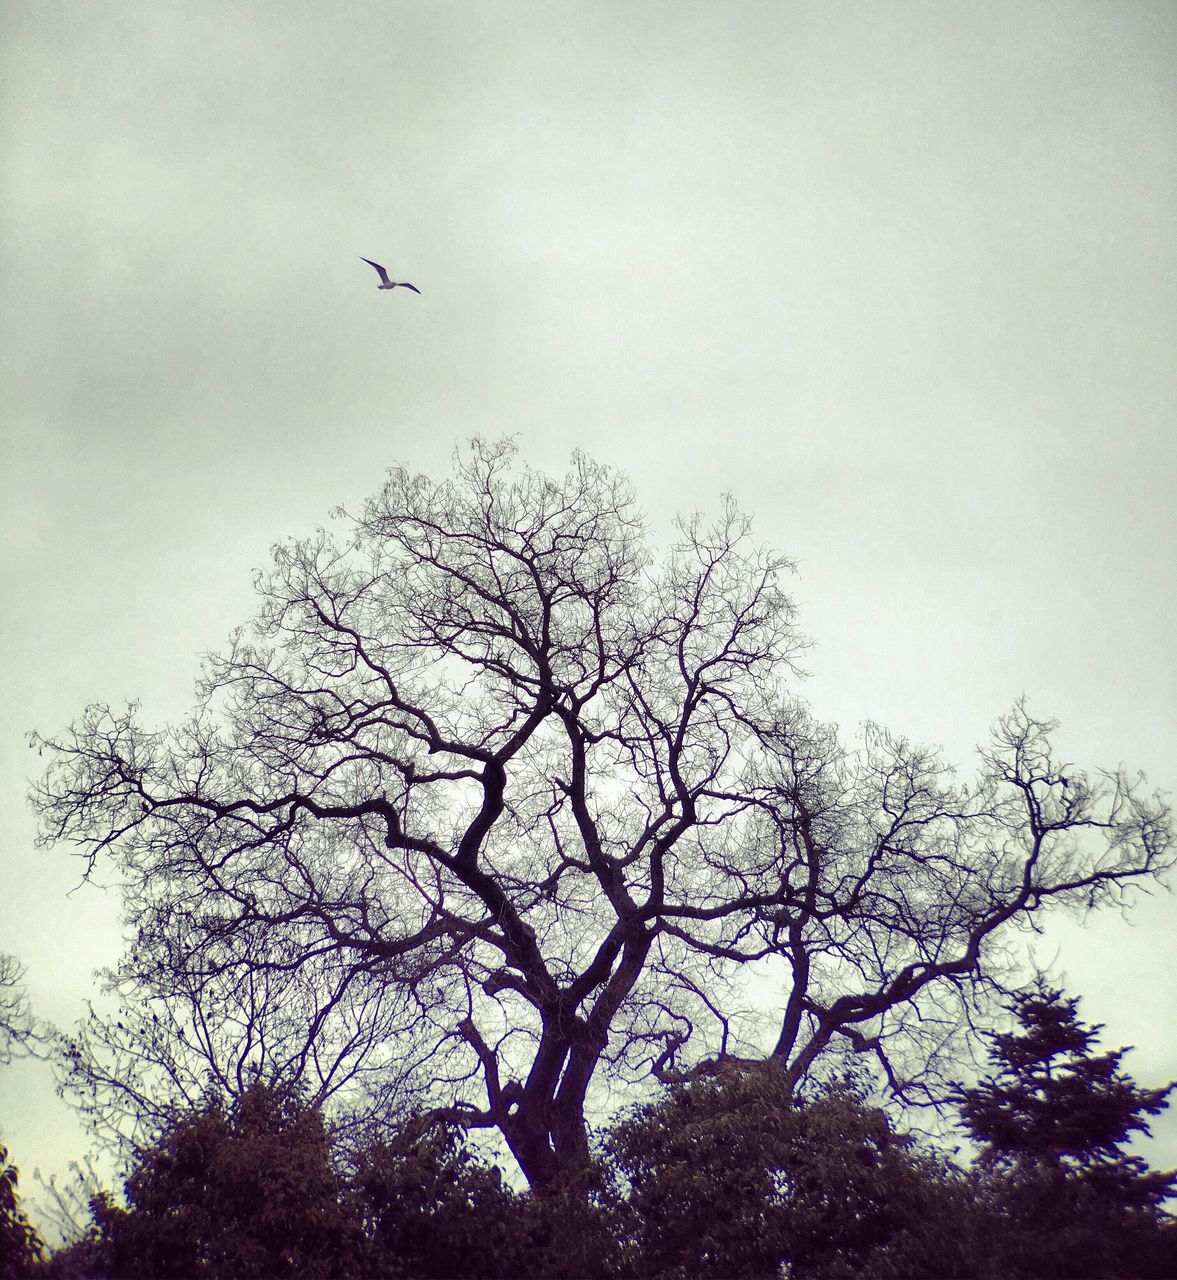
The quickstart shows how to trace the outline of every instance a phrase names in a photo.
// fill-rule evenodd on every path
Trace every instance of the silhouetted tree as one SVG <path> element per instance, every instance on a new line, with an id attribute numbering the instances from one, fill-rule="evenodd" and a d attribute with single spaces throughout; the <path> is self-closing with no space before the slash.
<path id="1" fill-rule="evenodd" d="M 591 1089 L 688 1074 L 713 1055 L 769 1053 L 792 1090 L 844 1047 L 871 1053 L 900 1095 L 937 1085 L 937 1056 L 1002 981 L 998 934 L 1053 902 L 1085 910 L 1171 865 L 1168 811 L 1124 775 L 1090 778 L 1051 756 L 1046 726 L 1020 706 L 999 722 L 975 783 L 957 783 L 937 756 L 875 727 L 848 750 L 789 691 L 802 641 L 782 579 L 788 561 L 749 542 L 748 525 L 729 500 L 715 523 L 689 518 L 660 566 L 651 558 L 627 483 L 580 455 L 561 484 L 511 464 L 512 447 L 475 442 L 445 485 L 396 469 L 339 540 L 325 532 L 276 548 L 272 569 L 258 579 L 261 613 L 204 672 L 197 712 L 172 730 L 147 732 L 127 713 L 95 705 L 59 741 L 38 740 L 54 761 L 35 793 L 46 840 L 74 840 L 92 868 L 103 855 L 115 859 L 135 940 L 118 977 L 132 997 L 193 1000 L 204 1017 L 230 989 L 297 971 L 362 1038 L 375 1001 L 385 1033 L 362 1042 L 355 1061 L 401 1071 L 438 1122 L 499 1130 L 532 1186 L 551 1186 L 588 1163 Z M 784 996 L 762 1019 L 744 1017 L 744 966 L 756 961 Z"/>
<path id="2" fill-rule="evenodd" d="M 105 1195 L 94 1200 L 94 1232 L 56 1260 L 60 1275 L 83 1274 L 127 1280 L 143 1277 L 229 1279 L 252 1277 L 331 1277 L 364 1274 L 366 1257 L 361 1226 L 329 1161 L 329 1142 L 320 1115 L 290 1093 L 255 1085 L 236 1098 L 228 1110 L 217 1100 L 175 1122 L 136 1163 L 125 1184 L 126 1207 Z"/>
<path id="3" fill-rule="evenodd" d="M 42 1272 L 48 1280 L 129 1280 L 133 1277 L 303 1277 L 364 1276 L 376 1280 L 440 1280 L 617 1275 L 618 1243 L 603 1180 L 537 1195 L 512 1190 L 499 1172 L 464 1147 L 459 1131 L 408 1123 L 389 1140 L 332 1147 L 318 1112 L 289 1092 L 254 1084 L 226 1105 L 218 1098 L 174 1120 L 135 1161 L 125 1184 L 125 1205 L 106 1192 L 91 1201 L 92 1227 L 83 1239 L 55 1253 Z"/>
<path id="4" fill-rule="evenodd" d="M 608 1185 L 607 1171 L 595 1165 L 572 1184 L 530 1193 L 511 1189 L 495 1166 L 486 1164 L 465 1147 L 458 1132 L 435 1127 L 418 1134 L 412 1125 L 391 1142 L 380 1142 L 357 1153 L 354 1183 L 370 1234 L 375 1265 L 422 1280 L 512 1280 L 621 1275 L 623 1250 L 618 1201 Z"/>
<path id="5" fill-rule="evenodd" d="M 35 1229 L 30 1225 L 20 1205 L 18 1191 L 18 1171 L 8 1163 L 8 1151 L 0 1145 L 0 1277 L 18 1277 L 28 1274 L 41 1257 L 42 1244 Z"/>
<path id="6" fill-rule="evenodd" d="M 676 1087 L 668 1097 L 643 1108 L 612 1131 L 607 1148 L 630 1192 L 627 1199 L 638 1275 L 656 1280 L 689 1280 L 693 1277 L 770 1277 L 786 1274 L 799 1280 L 840 1277 L 972 1276 L 986 1274 L 979 1264 L 979 1229 L 965 1183 L 958 1173 L 919 1151 L 911 1140 L 895 1132 L 884 1113 L 837 1089 L 805 1104 L 790 1094 L 783 1071 L 772 1063 L 721 1070 L 717 1076 Z"/>
<path id="7" fill-rule="evenodd" d="M 385 1268 L 431 1280 L 436 1277 L 523 1275 L 520 1243 L 515 1237 L 515 1195 L 495 1172 L 473 1160 L 454 1130 L 435 1127 L 415 1141 L 380 1141 L 357 1152 L 355 1181 L 376 1252 Z"/>
<path id="8" fill-rule="evenodd" d="M 0 953 L 0 1067 L 19 1057 L 47 1055 L 53 1048 L 54 1034 L 52 1027 L 34 1016 L 24 986 L 24 968 L 16 957 L 7 953 Z M 19 1204 L 17 1169 L 7 1163 L 7 1150 L 0 1145 L 0 1276 L 20 1275 L 39 1258 L 42 1246 L 38 1235 L 28 1222 Z"/>
<path id="9" fill-rule="evenodd" d="M 1153 1089 L 1140 1087 L 1120 1069 L 1126 1049 L 1102 1053 L 1093 1052 L 1101 1026 L 1085 1026 L 1077 1016 L 1078 1001 L 1042 983 L 1012 998 L 1017 1029 L 991 1038 L 992 1075 L 960 1093 L 960 1111 L 967 1128 L 982 1145 L 980 1164 L 999 1215 L 998 1250 L 1010 1275 L 1064 1277 L 1177 1276 L 1177 1236 L 1163 1201 L 1177 1189 L 1177 1172 L 1161 1173 L 1124 1149 L 1134 1133 L 1149 1133 L 1147 1118 L 1163 1111 L 1174 1085 Z"/>
<path id="10" fill-rule="evenodd" d="M 333 1129 L 362 1128 L 376 1117 L 389 1124 L 401 1111 L 400 1083 L 407 1066 L 400 1056 L 406 1045 L 403 995 L 378 982 L 364 985 L 331 964 L 302 956 L 295 965 L 265 965 L 207 974 L 195 981 L 182 969 L 161 971 L 150 985 L 136 977 L 138 960 L 133 952 L 125 973 L 103 972 L 106 995 L 117 1001 L 112 1013 L 91 1008 L 71 1037 L 65 1038 L 56 1064 L 61 1095 L 74 1104 L 97 1138 L 130 1154 L 143 1150 L 169 1121 L 201 1106 L 211 1091 L 228 1100 L 241 1095 L 263 1076 L 271 1087 L 299 1091 L 311 1106 L 325 1106 L 342 1093 L 350 1104 L 333 1115 Z"/>

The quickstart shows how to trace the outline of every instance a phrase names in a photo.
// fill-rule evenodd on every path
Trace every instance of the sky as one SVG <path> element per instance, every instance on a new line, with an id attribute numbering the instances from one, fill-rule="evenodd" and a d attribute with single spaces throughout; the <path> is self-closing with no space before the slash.
<path id="1" fill-rule="evenodd" d="M 7 0 L 0 44 L 0 707 L 0 947 L 25 961 L 36 1011 L 67 1026 L 120 949 L 117 893 L 85 885 L 66 850 L 34 850 L 26 732 L 60 730 L 89 702 L 140 699 L 147 724 L 187 710 L 199 659 L 253 611 L 251 579 L 276 541 L 313 530 L 337 504 L 358 505 L 395 462 L 440 476 L 465 438 L 516 434 L 525 461 L 560 474 L 577 447 L 629 474 L 659 540 L 678 511 L 714 510 L 726 491 L 754 516 L 757 535 L 793 558 L 815 712 L 851 731 L 866 718 L 943 749 L 966 770 L 992 722 L 1024 692 L 1034 714 L 1060 719 L 1059 749 L 1079 766 L 1140 768 L 1162 790 L 1177 785 L 1177 519 L 1177 232 L 1177 8 L 1166 0 L 796 2 L 617 0 L 463 3 Z M 1052 926 L 1034 945 L 1112 1044 L 1137 1045 L 1126 1066 L 1144 1084 L 1177 1078 L 1174 899 L 1159 891 L 1125 919 Z M 0 1136 L 23 1171 L 61 1172 L 86 1146 L 42 1064 L 0 1068 Z M 1165 1116 L 1147 1153 L 1155 1166 L 1177 1166 L 1177 1118 Z M 362 254 L 422 290 L 380 292 Z"/>

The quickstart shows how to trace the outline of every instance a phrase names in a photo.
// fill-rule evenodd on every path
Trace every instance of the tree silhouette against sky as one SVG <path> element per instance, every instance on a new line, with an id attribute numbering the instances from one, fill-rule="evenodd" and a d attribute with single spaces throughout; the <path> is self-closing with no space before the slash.
<path id="1" fill-rule="evenodd" d="M 1176 1083 L 1158 1088 L 1140 1087 L 1122 1068 L 1127 1049 L 1099 1053 L 1094 1049 L 1101 1027 L 1082 1024 L 1077 1013 L 1079 1001 L 1042 982 L 1011 997 L 1016 1029 L 990 1038 L 991 1074 L 958 1095 L 962 1120 L 981 1146 L 980 1171 L 991 1175 L 989 1191 L 998 1215 L 998 1231 L 1010 1259 L 1009 1274 L 1068 1278 L 1167 1277 L 1177 1273 L 1177 1229 L 1164 1204 L 1177 1188 L 1177 1172 L 1152 1171 L 1143 1158 L 1126 1150 L 1134 1134 L 1149 1135 L 1149 1119 L 1164 1111 Z"/>
<path id="2" fill-rule="evenodd" d="M 783 582 L 789 562 L 751 540 L 748 523 L 729 499 L 715 520 L 682 519 L 670 551 L 655 560 L 626 480 L 579 454 L 560 482 L 514 464 L 512 445 L 472 442 L 445 484 L 397 468 L 338 537 L 325 531 L 280 545 L 257 583 L 261 610 L 204 669 L 192 717 L 160 732 L 140 727 L 134 711 L 91 706 L 66 735 L 36 740 L 53 759 L 35 793 L 45 840 L 77 843 L 90 874 L 110 858 L 125 892 L 129 948 L 115 980 L 140 1009 L 184 1007 L 184 1026 L 250 1007 L 250 991 L 295 980 L 315 995 L 288 1012 L 300 1052 L 270 1055 L 264 1036 L 236 1064 L 242 1078 L 300 1079 L 349 1045 L 340 1073 L 360 1114 L 389 1106 L 381 1073 L 436 1120 L 500 1131 L 532 1186 L 546 1186 L 586 1160 L 593 1091 L 697 1072 L 714 1056 L 772 1057 L 794 1089 L 839 1052 L 868 1052 L 900 1097 L 934 1096 L 942 1056 L 1006 979 L 1008 932 L 1051 903 L 1088 911 L 1171 865 L 1169 811 L 1123 773 L 1088 775 L 1052 757 L 1047 726 L 1019 705 L 999 721 L 973 781 L 959 781 L 937 755 L 873 725 L 849 748 L 795 696 L 804 641 Z M 75 1045 L 75 1072 L 99 1083 L 89 1105 L 114 1106 L 121 1086 L 109 1053 L 135 1051 L 108 1022 L 104 1049 Z"/>

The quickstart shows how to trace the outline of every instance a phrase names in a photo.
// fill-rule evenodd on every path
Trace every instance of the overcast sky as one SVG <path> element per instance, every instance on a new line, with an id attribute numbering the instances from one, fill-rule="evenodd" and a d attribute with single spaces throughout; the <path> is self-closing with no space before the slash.
<path id="1" fill-rule="evenodd" d="M 76 885 L 80 867 L 63 852 L 34 851 L 25 731 L 58 731 L 89 701 L 140 698 L 149 724 L 187 709 L 198 658 L 252 611 L 251 576 L 275 542 L 366 496 L 395 461 L 441 475 L 458 440 L 517 432 L 527 462 L 561 472 L 575 447 L 629 472 L 660 538 L 675 511 L 714 507 L 725 490 L 755 515 L 758 534 L 798 560 L 801 624 L 816 640 L 807 692 L 818 714 L 849 729 L 872 717 L 964 763 L 993 720 L 1025 691 L 1034 713 L 1061 719 L 1060 749 L 1079 765 L 1141 768 L 1163 789 L 1177 785 L 1177 521 L 1177 234 L 1177 7 L 1168 0 L 829 3 L 616 0 L 462 3 L 7 0 L 1 44 L 3 575 L 0 759 L 0 946 L 26 961 L 37 1011 L 66 1024 L 80 1013 L 95 968 L 118 956 L 116 896 Z M 1127 1067 L 1146 1084 L 1177 1077 L 1174 900 L 1160 894 L 1125 922 L 1053 929 L 1038 948 L 1113 1044 L 1136 1043 Z M 20 1167 L 59 1171 L 85 1144 L 41 1066 L 0 1071 L 0 1131 Z M 382 293 L 362 254 L 421 288 Z M 1166 1117 L 1153 1163 L 1177 1165 L 1177 1123 Z"/>

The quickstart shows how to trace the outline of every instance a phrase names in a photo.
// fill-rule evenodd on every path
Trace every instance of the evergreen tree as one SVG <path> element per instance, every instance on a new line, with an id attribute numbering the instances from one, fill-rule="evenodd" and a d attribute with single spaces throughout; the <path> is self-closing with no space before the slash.
<path id="1" fill-rule="evenodd" d="M 1142 1088 L 1120 1069 L 1127 1048 L 1101 1053 L 1095 1050 L 1101 1026 L 1086 1026 L 1078 1019 L 1077 1002 L 1041 982 L 1012 1001 L 1018 1029 L 992 1037 L 993 1074 L 957 1096 L 964 1124 L 982 1147 L 979 1176 L 998 1214 L 1008 1274 L 1070 1278 L 1177 1275 L 1174 1227 L 1163 1203 L 1177 1188 L 1177 1172 L 1159 1173 L 1124 1148 L 1134 1134 L 1149 1134 L 1148 1118 L 1163 1112 L 1174 1086 Z"/>

